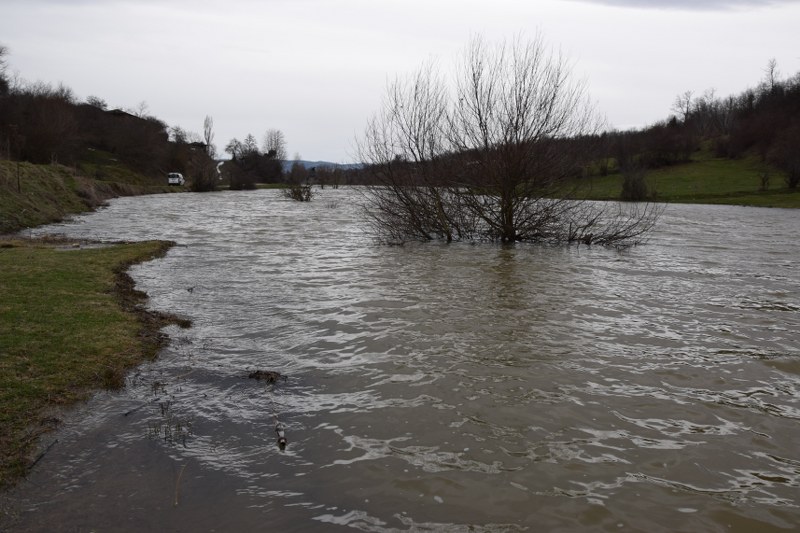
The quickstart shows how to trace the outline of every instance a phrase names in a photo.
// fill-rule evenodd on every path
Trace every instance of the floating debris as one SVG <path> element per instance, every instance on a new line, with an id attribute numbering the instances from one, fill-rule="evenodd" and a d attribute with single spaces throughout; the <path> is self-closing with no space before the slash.
<path id="1" fill-rule="evenodd" d="M 174 507 L 177 507 L 179 504 L 179 488 L 181 479 L 185 469 L 186 469 L 187 464 L 183 464 L 181 468 L 175 485 L 174 498 Z"/>
<path id="2" fill-rule="evenodd" d="M 285 425 L 279 421 L 276 406 L 272 394 L 274 391 L 274 387 L 267 387 L 265 390 L 275 424 L 275 431 L 278 437 L 277 444 L 281 451 L 285 450 L 288 441 L 285 435 Z M 276 371 L 264 370 L 256 370 L 249 373 L 248 377 L 271 384 L 275 383 L 279 380 L 287 381 L 287 376 Z"/>
<path id="3" fill-rule="evenodd" d="M 250 373 L 248 377 L 252 379 L 261 380 L 265 381 L 268 383 L 274 383 L 280 379 L 286 381 L 288 377 L 276 371 L 269 371 L 257 370 Z"/>
<path id="4" fill-rule="evenodd" d="M 155 402 L 161 400 L 161 396 L 147 402 L 145 402 L 140 405 L 136 407 L 131 409 L 123 414 L 123 416 L 128 416 Z"/>
<path id="5" fill-rule="evenodd" d="M 28 470 L 32 470 L 44 457 L 53 447 L 57 443 L 59 442 L 58 439 L 55 439 L 40 453 L 28 468 Z M 283 441 L 284 443 L 281 448 L 282 450 L 285 446 L 286 441 L 284 437 Z M 278 434 L 282 436 L 282 432 Z M 279 447 L 280 445 L 280 437 L 279 439 Z"/>
<path id="6" fill-rule="evenodd" d="M 278 436 L 277 444 L 281 450 L 284 450 L 287 444 L 287 440 L 285 436 L 285 427 L 283 423 L 279 422 L 276 425 L 275 430 Z"/>

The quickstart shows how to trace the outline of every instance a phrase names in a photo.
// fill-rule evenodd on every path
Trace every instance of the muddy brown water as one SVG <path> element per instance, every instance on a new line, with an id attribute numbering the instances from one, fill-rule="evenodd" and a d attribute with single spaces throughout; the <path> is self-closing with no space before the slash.
<path id="1" fill-rule="evenodd" d="M 349 190 L 324 190 L 309 205 L 287 201 L 274 191 L 166 195 L 116 199 L 107 209 L 41 230 L 94 239 L 172 239 L 179 243 L 165 258 L 135 267 L 131 273 L 154 307 L 193 319 L 191 330 L 167 329 L 172 339 L 158 360 L 131 372 L 123 392 L 101 393 L 70 415 L 60 431 L 45 438 L 44 445 L 56 441 L 29 478 L 2 503 L 15 514 L 11 531 L 597 531 L 776 531 L 800 527 L 800 251 L 797 246 L 800 212 L 736 207 L 668 206 L 649 245 L 622 251 L 593 247 L 466 245 L 377 246 L 363 233 Z M 270 384 L 246 378 L 255 369 L 280 371 L 289 379 Z M 288 445 L 282 452 L 276 444 L 275 421 L 284 424 Z"/>

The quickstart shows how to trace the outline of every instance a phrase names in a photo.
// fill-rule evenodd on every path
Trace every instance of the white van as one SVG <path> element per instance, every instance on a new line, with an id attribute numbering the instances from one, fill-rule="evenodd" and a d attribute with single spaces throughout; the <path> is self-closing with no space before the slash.
<path id="1" fill-rule="evenodd" d="M 171 185 L 181 186 L 185 184 L 185 180 L 181 173 L 168 173 L 168 184 Z"/>

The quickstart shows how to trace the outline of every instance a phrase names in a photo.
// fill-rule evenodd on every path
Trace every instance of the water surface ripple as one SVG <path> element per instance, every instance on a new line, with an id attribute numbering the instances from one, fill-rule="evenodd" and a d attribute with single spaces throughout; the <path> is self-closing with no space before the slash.
<path id="1" fill-rule="evenodd" d="M 179 194 L 117 199 L 107 209 L 40 230 L 103 240 L 171 239 L 179 243 L 165 258 L 135 267 L 131 273 L 154 307 L 191 318 L 192 329 L 167 328 L 172 340 L 158 360 L 133 371 L 121 393 L 102 393 L 72 415 L 32 477 L 8 498 L 19 511 L 18 531 L 257 531 L 583 531 L 767 531 L 800 526 L 800 253 L 795 243 L 799 222 L 795 211 L 699 206 L 669 206 L 649 245 L 622 251 L 592 247 L 465 245 L 376 246 L 363 232 L 349 190 L 325 190 L 310 205 L 286 201 L 275 191 Z M 269 386 L 246 378 L 255 369 L 279 370 L 289 378 Z M 275 420 L 285 423 L 289 445 L 283 452 L 275 445 Z"/>

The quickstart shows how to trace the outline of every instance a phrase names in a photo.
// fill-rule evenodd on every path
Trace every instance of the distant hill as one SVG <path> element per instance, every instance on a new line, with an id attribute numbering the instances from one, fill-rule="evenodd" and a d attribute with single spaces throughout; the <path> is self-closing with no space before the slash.
<path id="1" fill-rule="evenodd" d="M 342 164 L 325 161 L 316 161 L 298 160 L 297 162 L 304 166 L 306 169 L 317 168 L 324 168 L 344 170 L 356 170 L 360 169 L 364 166 L 359 163 Z M 294 160 L 282 160 L 283 171 L 288 173 L 295 162 Z"/>

